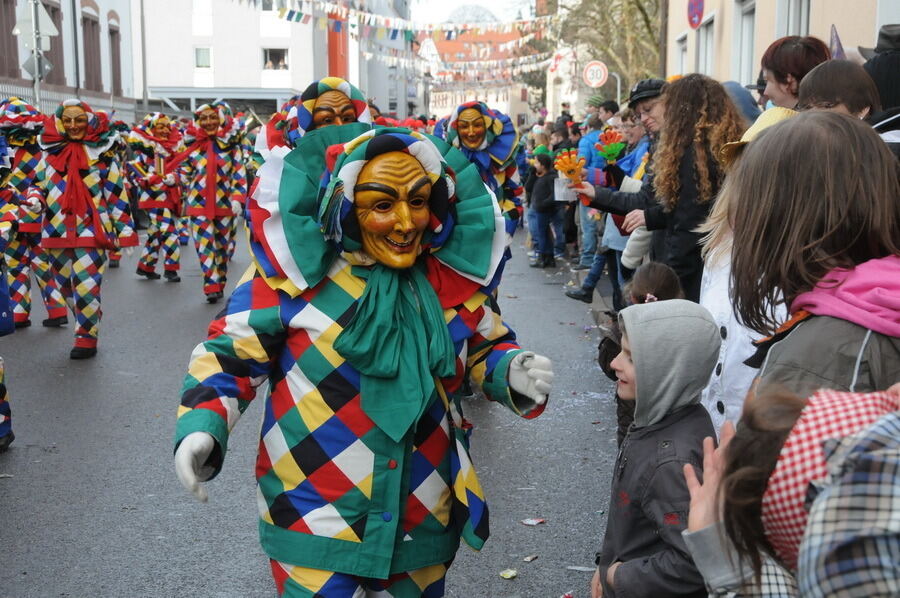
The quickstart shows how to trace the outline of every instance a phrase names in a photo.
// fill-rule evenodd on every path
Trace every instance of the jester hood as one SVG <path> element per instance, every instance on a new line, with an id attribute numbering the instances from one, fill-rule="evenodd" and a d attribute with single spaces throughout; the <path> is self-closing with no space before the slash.
<path id="1" fill-rule="evenodd" d="M 17 97 L 11 97 L 0 103 L 0 132 L 13 143 L 17 141 L 26 142 L 35 138 L 43 128 L 44 116 L 33 106 Z"/>
<path id="2" fill-rule="evenodd" d="M 477 169 L 459 152 L 437 138 L 405 129 L 373 129 L 362 122 L 310 131 L 291 152 L 279 147 L 258 171 L 259 184 L 248 204 L 252 229 L 251 251 L 258 268 L 271 285 L 294 296 L 322 281 L 334 266 L 349 264 L 372 267 L 374 261 L 362 252 L 354 216 L 352 186 L 364 164 L 374 156 L 391 151 L 405 151 L 415 156 L 434 182 L 430 204 L 432 217 L 422 243 L 423 255 L 429 258 L 429 278 L 437 290 L 443 307 L 456 305 L 481 287 L 493 288 L 505 245 L 503 219 L 494 196 L 485 186 Z"/>
<path id="3" fill-rule="evenodd" d="M 448 142 L 458 149 L 471 161 L 477 164 L 483 172 L 504 166 L 512 159 L 519 144 L 518 135 L 510 118 L 501 112 L 490 109 L 485 103 L 477 101 L 471 101 L 458 106 L 450 116 L 444 128 L 445 138 Z M 476 150 L 472 150 L 464 146 L 460 141 L 458 133 L 458 117 L 465 109 L 476 109 L 484 116 L 486 133 L 481 146 Z"/>
<path id="4" fill-rule="evenodd" d="M 72 141 L 67 136 L 61 120 L 63 112 L 67 107 L 77 106 L 84 110 L 88 118 L 87 130 L 83 139 L 73 143 L 81 143 L 91 159 L 95 159 L 101 154 L 111 149 L 120 139 L 118 133 L 110 127 L 108 115 L 101 111 L 95 111 L 85 102 L 75 99 L 69 99 L 60 104 L 53 115 L 45 116 L 43 128 L 39 141 L 43 149 L 51 154 L 56 154 L 64 150 Z"/>
<path id="5" fill-rule="evenodd" d="M 280 146 L 294 147 L 302 136 L 313 126 L 313 110 L 318 97 L 327 91 L 338 91 L 344 93 L 350 100 L 355 109 L 358 123 L 372 123 L 372 118 L 364 95 L 360 90 L 343 79 L 335 77 L 326 77 L 309 85 L 303 93 L 295 96 L 288 100 L 266 125 L 260 130 L 255 146 L 256 151 L 265 159 L 273 147 Z"/>
<path id="6" fill-rule="evenodd" d="M 158 137 L 154 134 L 154 129 L 160 119 L 168 118 L 165 114 L 158 112 L 147 114 L 144 118 L 138 125 L 133 128 L 129 137 L 129 142 L 132 147 L 139 151 L 144 151 L 148 148 L 154 148 L 158 146 L 164 149 L 166 153 L 171 154 L 179 147 L 182 139 L 182 134 L 175 122 L 170 119 L 169 126 L 169 136 L 165 139 Z"/>
<path id="7" fill-rule="evenodd" d="M 214 110 L 218 113 L 220 125 L 213 137 L 219 146 L 224 148 L 240 142 L 243 131 L 242 122 L 238 119 L 234 118 L 232 110 L 227 102 L 220 101 L 199 106 L 195 111 L 193 123 L 187 127 L 184 136 L 185 145 L 190 145 L 199 141 L 207 141 L 211 136 L 199 126 L 198 120 L 202 112 L 206 110 Z"/>

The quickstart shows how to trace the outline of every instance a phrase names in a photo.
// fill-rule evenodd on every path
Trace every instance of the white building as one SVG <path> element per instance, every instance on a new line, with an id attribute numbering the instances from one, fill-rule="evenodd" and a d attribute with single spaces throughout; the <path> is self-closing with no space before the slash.
<path id="1" fill-rule="evenodd" d="M 293 22 L 280 18 L 279 9 L 284 4 L 271 0 L 254 1 L 224 0 L 130 0 L 135 17 L 132 27 L 136 47 L 132 62 L 138 99 L 143 96 L 145 83 L 143 73 L 146 67 L 146 92 L 153 106 L 171 112 L 192 112 L 199 104 L 216 99 L 226 99 L 235 110 L 253 109 L 265 120 L 282 103 L 305 88 L 313 80 L 326 75 L 327 53 L 326 32 L 316 28 L 314 18 L 306 22 Z M 146 64 L 141 49 L 141 21 L 139 17 L 143 3 Z"/>
<path id="2" fill-rule="evenodd" d="M 78 97 L 88 102 L 94 109 L 115 110 L 118 117 L 130 122 L 134 117 L 134 93 L 131 57 L 133 49 L 131 34 L 132 24 L 131 0 L 40 0 L 59 34 L 50 38 L 49 48 L 43 55 L 53 66 L 41 85 L 41 96 L 38 108 L 45 112 L 52 112 L 63 99 Z M 26 48 L 26 38 L 30 37 L 32 30 L 23 31 L 21 36 L 13 36 L 12 31 L 23 15 L 29 14 L 30 4 L 28 0 L 0 0 L 0 95 L 7 97 L 14 95 L 33 103 L 32 77 L 22 67 L 32 52 Z"/>

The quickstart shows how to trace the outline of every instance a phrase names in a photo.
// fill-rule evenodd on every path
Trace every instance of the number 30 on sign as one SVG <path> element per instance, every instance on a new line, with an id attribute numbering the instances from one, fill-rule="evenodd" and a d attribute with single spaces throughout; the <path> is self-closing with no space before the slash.
<path id="1" fill-rule="evenodd" d="M 593 88 L 601 87 L 608 80 L 608 68 L 603 62 L 594 60 L 587 63 L 583 71 L 583 79 L 586 85 Z"/>

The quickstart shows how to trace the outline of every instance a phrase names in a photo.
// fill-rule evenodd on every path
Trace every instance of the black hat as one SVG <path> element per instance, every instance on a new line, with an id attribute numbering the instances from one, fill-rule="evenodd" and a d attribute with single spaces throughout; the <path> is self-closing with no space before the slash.
<path id="1" fill-rule="evenodd" d="M 860 46 L 858 48 L 859 52 L 867 61 L 878 53 L 900 49 L 900 24 L 889 24 L 881 26 L 878 36 L 876 48 L 867 48 Z"/>
<path id="2" fill-rule="evenodd" d="M 666 83 L 663 79 L 652 78 L 640 80 L 636 83 L 631 90 L 628 100 L 628 107 L 633 109 L 638 101 L 659 96 L 662 92 L 662 90 Z"/>
<path id="3" fill-rule="evenodd" d="M 750 84 L 745 86 L 745 88 L 751 91 L 756 91 L 761 93 L 765 90 L 767 82 L 765 77 L 763 71 L 761 70 L 755 84 Z"/>

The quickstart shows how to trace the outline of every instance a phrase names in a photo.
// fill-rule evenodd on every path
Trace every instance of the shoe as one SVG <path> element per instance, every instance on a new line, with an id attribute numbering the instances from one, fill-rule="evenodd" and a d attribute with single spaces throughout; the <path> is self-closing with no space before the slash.
<path id="1" fill-rule="evenodd" d="M 62 327 L 68 324 L 67 316 L 59 316 L 59 317 L 43 319 L 42 326 L 47 327 Z"/>
<path id="2" fill-rule="evenodd" d="M 223 291 L 219 291 L 215 293 L 217 298 L 220 299 L 224 298 L 224 293 Z"/>
<path id="3" fill-rule="evenodd" d="M 564 253 L 555 253 L 554 256 L 555 259 L 566 259 L 567 257 L 568 256 Z"/>
<path id="4" fill-rule="evenodd" d="M 557 267 L 556 258 L 552 257 L 550 257 L 545 260 L 545 264 L 544 267 L 549 267 L 553 268 Z"/>
<path id="5" fill-rule="evenodd" d="M 529 263 L 529 267 L 536 268 L 545 268 L 546 266 L 546 259 L 540 257 L 535 260 Z"/>
<path id="6" fill-rule="evenodd" d="M 15 437 L 14 433 L 11 431 L 0 438 L 0 453 L 5 453 L 8 449 L 10 444 L 14 441 Z"/>
<path id="7" fill-rule="evenodd" d="M 15 321 L 14 326 L 15 330 L 16 329 L 26 328 L 31 326 L 31 321 L 29 320 L 22 320 L 20 321 Z"/>
<path id="8" fill-rule="evenodd" d="M 580 263 L 573 265 L 570 269 L 574 271 L 587 270 L 588 270 L 592 267 L 590 265 L 586 265 Z"/>
<path id="9" fill-rule="evenodd" d="M 186 246 L 188 245 L 188 241 L 186 240 L 179 240 L 179 245 L 182 246 Z"/>
<path id="10" fill-rule="evenodd" d="M 153 271 L 148 271 L 140 269 L 136 269 L 136 274 L 145 278 L 149 280 L 156 280 L 160 279 L 160 275 Z"/>
<path id="11" fill-rule="evenodd" d="M 176 271 L 165 271 L 163 275 L 167 282 L 172 282 L 176 283 L 181 281 L 180 277 Z"/>
<path id="12" fill-rule="evenodd" d="M 97 353 L 97 347 L 73 347 L 70 353 L 70 359 L 77 360 L 86 359 L 94 357 Z"/>
<path id="13" fill-rule="evenodd" d="M 213 304 L 217 303 L 218 299 L 220 298 L 218 292 L 214 292 L 210 293 L 206 293 L 206 300 L 209 304 Z"/>
<path id="14" fill-rule="evenodd" d="M 593 291 L 588 291 L 582 288 L 570 290 L 565 291 L 565 296 L 582 301 L 589 304 L 593 302 Z"/>
<path id="15" fill-rule="evenodd" d="M 119 268 L 120 262 L 120 260 L 112 260 L 112 258 L 109 262 L 109 268 Z"/>

